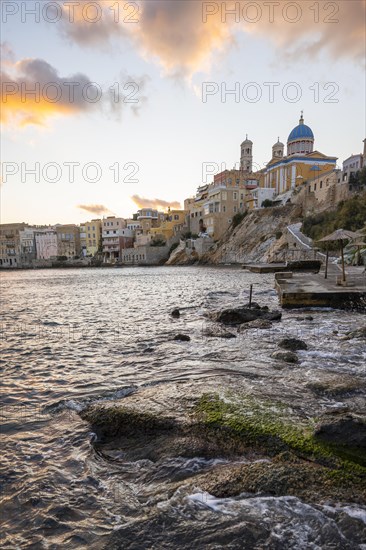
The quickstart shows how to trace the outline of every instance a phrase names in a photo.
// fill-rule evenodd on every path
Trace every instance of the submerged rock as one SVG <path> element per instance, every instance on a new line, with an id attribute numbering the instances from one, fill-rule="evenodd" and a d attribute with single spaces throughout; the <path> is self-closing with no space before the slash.
<path id="1" fill-rule="evenodd" d="M 219 328 L 208 328 L 203 330 L 202 334 L 207 337 L 229 339 L 236 338 L 236 335 L 230 332 L 223 330 Z"/>
<path id="2" fill-rule="evenodd" d="M 281 351 L 279 350 L 272 353 L 271 357 L 277 360 L 280 360 L 285 362 L 294 364 L 299 362 L 298 356 L 294 352 L 288 351 Z"/>
<path id="3" fill-rule="evenodd" d="M 249 322 L 241 325 L 238 330 L 240 332 L 250 329 L 262 329 L 260 330 L 266 329 L 270 329 L 272 326 L 272 322 L 266 319 L 257 319 Z"/>
<path id="4" fill-rule="evenodd" d="M 204 475 L 200 480 L 200 486 L 213 495 L 220 498 L 225 498 L 239 495 L 243 493 L 249 493 L 278 496 L 287 495 L 295 495 L 304 500 L 318 503 L 321 498 L 342 499 L 353 501 L 355 496 L 351 487 L 336 478 L 331 481 L 328 468 L 300 459 L 290 452 L 286 452 L 279 455 L 270 461 L 261 461 L 240 465 L 231 465 L 217 468 L 215 472 Z M 362 502 L 363 498 L 361 490 L 357 500 Z M 364 487 L 363 496 L 366 493 Z"/>
<path id="5" fill-rule="evenodd" d="M 286 338 L 282 340 L 281 340 L 278 345 L 282 348 L 287 350 L 294 351 L 302 350 L 306 350 L 308 349 L 307 345 L 304 341 L 294 338 Z"/>
<path id="6" fill-rule="evenodd" d="M 180 316 L 180 310 L 177 308 L 176 308 L 172 310 L 171 315 L 174 318 L 179 318 Z"/>
<path id="7" fill-rule="evenodd" d="M 312 321 L 315 319 L 311 316 L 301 316 L 303 317 L 299 316 L 301 317 L 296 317 L 296 320 L 299 321 Z"/>
<path id="8" fill-rule="evenodd" d="M 191 340 L 190 336 L 183 334 L 177 334 L 174 338 L 173 340 L 178 341 L 189 341 Z"/>
<path id="9" fill-rule="evenodd" d="M 341 339 L 343 340 L 358 339 L 366 339 L 366 326 L 365 326 L 355 330 L 347 332 L 345 336 Z"/>
<path id="10" fill-rule="evenodd" d="M 343 446 L 358 447 L 366 451 L 366 423 L 362 420 L 352 415 L 348 414 L 341 417 L 338 415 L 333 418 L 326 417 L 328 418 L 317 427 L 314 433 L 315 437 L 323 441 Z M 364 459 L 366 460 L 366 453 Z"/>
<path id="11" fill-rule="evenodd" d="M 365 389 L 365 380 L 348 375 L 344 375 L 340 376 L 334 376 L 330 378 L 326 378 L 321 380 L 310 381 L 307 386 L 311 391 L 317 395 L 341 396 L 361 391 Z"/>
<path id="12" fill-rule="evenodd" d="M 226 309 L 212 315 L 214 320 L 225 325 L 229 325 L 234 326 L 239 325 L 260 319 L 271 321 L 279 321 L 282 317 L 282 313 L 278 311 L 268 311 L 267 308 L 262 308 L 258 307 L 252 308 L 245 307 Z"/>

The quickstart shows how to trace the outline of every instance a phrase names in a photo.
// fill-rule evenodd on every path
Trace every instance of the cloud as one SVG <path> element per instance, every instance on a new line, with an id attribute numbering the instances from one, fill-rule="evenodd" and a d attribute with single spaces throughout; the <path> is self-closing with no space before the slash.
<path id="1" fill-rule="evenodd" d="M 138 195 L 132 195 L 131 199 L 139 209 L 144 208 L 152 208 L 160 210 L 167 210 L 169 207 L 175 209 L 181 209 L 181 204 L 177 201 L 168 202 L 162 199 L 154 198 L 156 199 L 149 199 L 142 197 Z"/>
<path id="2" fill-rule="evenodd" d="M 8 42 L 5 41 L 0 44 L 1 54 L 2 65 L 7 65 L 13 63 L 15 58 L 14 59 L 14 54 Z"/>
<path id="3" fill-rule="evenodd" d="M 86 45 L 98 48 L 103 44 L 110 47 L 115 37 L 120 38 L 126 37 L 129 35 L 127 22 L 130 17 L 131 9 L 127 9 L 131 2 L 130 0 L 94 0 L 94 3 L 89 0 L 80 0 L 76 3 L 68 3 L 63 0 L 58 0 L 62 12 L 61 25 L 61 33 L 68 39 L 81 45 Z"/>
<path id="4" fill-rule="evenodd" d="M 133 113 L 137 114 L 142 105 L 146 103 L 148 97 L 144 93 L 148 79 L 145 75 L 137 79 L 131 76 L 122 83 L 111 83 L 109 90 L 103 90 L 99 84 L 91 81 L 84 73 L 78 73 L 65 77 L 61 77 L 56 69 L 44 60 L 40 59 L 24 59 L 17 62 L 11 62 L 10 50 L 2 47 L 7 57 L 5 68 L 1 73 L 1 122 L 8 124 L 13 123 L 19 126 L 25 126 L 31 124 L 44 126 L 52 116 L 68 116 L 101 111 L 108 116 L 119 117 L 122 112 L 130 106 Z M 127 83 L 131 83 L 132 87 L 125 87 Z M 134 94 L 132 98 L 131 89 Z"/>
<path id="5" fill-rule="evenodd" d="M 364 59 L 365 22 L 365 2 L 361 0 L 339 0 L 335 2 L 290 2 L 283 0 L 267 3 L 232 0 L 210 2 L 203 0 L 136 0 L 133 4 L 139 8 L 134 16 L 137 22 L 133 23 L 124 21 L 127 11 L 123 9 L 130 3 L 126 0 L 119 0 L 119 21 L 114 20 L 117 2 L 113 0 L 97 0 L 103 17 L 95 24 L 86 21 L 83 11 L 88 0 L 83 0 L 78 8 L 77 17 L 72 24 L 66 17 L 62 21 L 62 32 L 71 39 L 82 45 L 108 45 L 115 39 L 129 41 L 146 58 L 156 60 L 168 75 L 190 77 L 196 72 L 209 70 L 211 64 L 222 60 L 222 53 L 227 51 L 235 42 L 236 35 L 242 33 L 261 36 L 274 44 L 277 57 L 295 60 L 301 57 L 314 58 L 323 52 L 329 53 L 332 58 L 347 57 L 359 62 Z"/>
<path id="6" fill-rule="evenodd" d="M 1 121 L 7 123 L 14 121 L 21 126 L 31 124 L 44 125 L 49 117 L 57 115 L 69 115 L 92 110 L 96 108 L 96 104 L 89 100 L 96 97 L 97 89 L 93 87 L 89 78 L 81 73 L 64 78 L 59 77 L 57 70 L 45 61 L 40 59 L 24 59 L 17 62 L 5 72 L 1 73 L 2 86 L 1 91 Z"/>
<path id="7" fill-rule="evenodd" d="M 101 215 L 112 212 L 106 207 L 106 206 L 98 204 L 92 204 L 88 205 L 77 205 L 77 208 L 86 212 L 90 213 L 94 215 Z"/>

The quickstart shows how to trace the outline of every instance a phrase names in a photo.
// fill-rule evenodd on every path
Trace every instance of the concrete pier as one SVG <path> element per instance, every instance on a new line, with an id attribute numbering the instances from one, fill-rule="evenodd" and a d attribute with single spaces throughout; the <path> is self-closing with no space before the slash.
<path id="1" fill-rule="evenodd" d="M 326 307 L 330 307 L 338 309 L 356 310 L 361 312 L 366 313 L 366 274 L 363 268 L 349 267 L 347 270 L 347 279 L 346 284 L 341 284 L 341 271 L 337 265 L 332 265 L 329 270 L 327 279 L 324 278 L 324 272 L 317 274 L 308 274 L 288 272 L 279 272 L 275 274 L 275 286 L 279 296 L 280 303 L 283 308 Z"/>
<path id="2" fill-rule="evenodd" d="M 255 273 L 276 273 L 281 271 L 285 271 L 287 267 L 285 263 L 273 263 L 267 264 L 263 263 L 259 263 L 257 264 L 251 264 L 243 265 L 243 268 Z"/>
<path id="3" fill-rule="evenodd" d="M 299 260 L 297 261 L 289 261 L 285 263 L 271 263 L 267 264 L 263 263 L 251 264 L 244 265 L 243 268 L 255 273 L 274 273 L 287 271 L 290 272 L 303 272 L 318 273 L 322 263 L 318 260 Z"/>

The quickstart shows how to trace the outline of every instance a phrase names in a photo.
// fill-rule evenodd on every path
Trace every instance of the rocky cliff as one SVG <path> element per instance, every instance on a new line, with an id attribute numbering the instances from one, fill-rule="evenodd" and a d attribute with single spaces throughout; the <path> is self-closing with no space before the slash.
<path id="1" fill-rule="evenodd" d="M 258 210 L 249 213 L 239 225 L 235 229 L 230 228 L 223 238 L 216 244 L 215 248 L 204 256 L 201 261 L 214 264 L 227 263 L 260 262 L 267 262 L 275 259 L 276 254 L 287 247 L 286 233 L 286 229 L 288 225 L 301 221 L 301 217 L 302 211 L 301 207 L 294 205 L 288 205 L 281 208 L 270 208 Z"/>

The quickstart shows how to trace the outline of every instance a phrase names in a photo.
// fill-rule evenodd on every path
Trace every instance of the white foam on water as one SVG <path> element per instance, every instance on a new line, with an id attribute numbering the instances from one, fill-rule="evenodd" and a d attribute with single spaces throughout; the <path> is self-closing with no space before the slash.
<path id="1" fill-rule="evenodd" d="M 303 502 L 297 498 L 292 496 L 274 497 L 267 497 L 251 496 L 243 494 L 233 498 L 217 498 L 206 492 L 202 491 L 191 494 L 185 498 L 203 509 L 210 510 L 215 513 L 223 514 L 241 518 L 245 517 L 260 521 L 268 525 L 271 531 L 270 540 L 279 542 L 288 545 L 285 547 L 293 549 L 322 550 L 323 546 L 322 529 L 330 530 L 338 544 L 346 543 L 346 539 L 331 516 L 326 514 L 326 507 L 321 510 Z M 341 510 L 358 519 L 363 519 L 363 511 L 358 508 L 346 507 Z M 328 512 L 335 510 L 330 507 Z"/>
<path id="2" fill-rule="evenodd" d="M 362 522 L 366 524 L 366 508 L 360 508 L 356 506 L 348 506 L 340 508 L 340 512 L 341 511 L 345 513 L 349 516 L 353 518 L 361 520 Z"/>
<path id="3" fill-rule="evenodd" d="M 212 510 L 216 512 L 219 512 L 224 514 L 236 516 L 238 513 L 228 509 L 233 502 L 236 502 L 231 498 L 223 499 L 217 498 L 204 491 L 203 492 L 195 493 L 188 496 L 187 499 L 193 502 L 203 506 Z"/>

